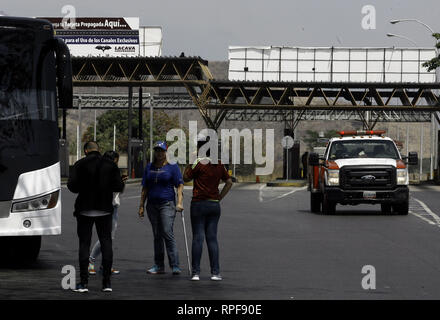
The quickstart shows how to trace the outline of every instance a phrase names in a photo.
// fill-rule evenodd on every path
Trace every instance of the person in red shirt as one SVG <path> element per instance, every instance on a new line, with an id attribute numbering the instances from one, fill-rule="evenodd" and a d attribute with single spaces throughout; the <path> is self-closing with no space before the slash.
<path id="1" fill-rule="evenodd" d="M 220 163 L 216 164 L 211 163 L 208 153 L 206 158 L 198 158 L 194 164 L 187 166 L 184 172 L 183 179 L 186 182 L 194 180 L 193 195 L 191 203 L 191 222 L 193 235 L 192 246 L 192 280 L 196 281 L 200 279 L 200 262 L 202 254 L 203 243 L 206 238 L 210 261 L 211 271 L 211 280 L 218 281 L 223 279 L 220 274 L 219 257 L 219 252 L 217 236 L 217 229 L 221 211 L 220 206 L 220 202 L 226 195 L 232 187 L 232 180 L 224 166 Z M 204 137 L 200 137 L 197 144 L 198 151 L 208 140 Z M 220 193 L 218 188 L 221 180 L 226 183 Z"/>

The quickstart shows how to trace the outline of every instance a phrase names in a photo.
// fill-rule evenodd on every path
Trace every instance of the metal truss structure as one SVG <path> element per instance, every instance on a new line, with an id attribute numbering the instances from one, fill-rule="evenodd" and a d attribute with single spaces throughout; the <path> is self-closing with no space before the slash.
<path id="1" fill-rule="evenodd" d="M 189 85 L 196 86 L 205 84 L 212 77 L 207 66 L 208 62 L 198 57 L 72 57 L 72 68 L 73 82 L 74 86 L 88 87 L 93 86 L 117 87 L 138 86 L 148 87 L 171 86 L 180 86 Z"/>
<path id="2" fill-rule="evenodd" d="M 387 121 L 396 118 L 391 112 L 400 113 L 400 118 L 414 119 L 410 116 L 421 112 L 428 113 L 440 110 L 440 98 L 433 92 L 440 88 L 440 84 L 428 83 L 417 84 L 409 83 L 336 83 L 252 82 L 230 81 L 211 81 L 200 96 L 207 109 L 216 110 L 214 124 L 216 128 L 232 110 L 258 110 L 271 111 L 273 115 L 278 111 L 299 111 L 295 113 L 285 113 L 295 115 L 287 120 L 290 127 L 295 128 L 299 121 L 305 116 L 311 117 L 317 114 L 310 111 L 347 111 L 346 116 L 355 113 L 364 123 L 367 128 L 373 128 L 377 121 Z"/>
<path id="3" fill-rule="evenodd" d="M 180 57 L 104 57 L 72 57 L 73 86 L 82 87 L 185 87 L 187 91 L 192 93 L 191 97 L 201 114 L 208 127 L 214 128 L 214 125 L 207 110 L 203 104 L 196 98 L 197 92 L 202 92 L 204 87 L 213 79 L 212 75 L 208 67 L 208 62 L 199 57 L 185 57 Z"/>
<path id="4" fill-rule="evenodd" d="M 230 121 L 269 121 L 273 122 L 294 121 L 299 115 L 300 111 L 278 110 L 258 110 L 229 110 L 225 116 L 225 120 Z M 364 111 L 361 117 L 358 111 L 336 110 L 307 110 L 302 113 L 300 121 L 304 120 L 309 121 L 330 121 L 334 120 L 353 121 L 351 120 L 362 121 L 369 117 Z M 431 112 L 423 111 L 370 111 L 370 117 L 374 119 L 378 119 L 377 122 L 427 122 L 431 121 Z"/>
<path id="5" fill-rule="evenodd" d="M 198 57 L 170 57 L 152 58 L 144 57 L 122 58 L 74 57 L 72 63 L 74 86 L 119 87 L 155 87 L 185 87 L 192 102 L 199 110 L 208 127 L 218 129 L 224 119 L 250 121 L 284 120 L 287 127 L 295 128 L 300 120 L 331 119 L 361 120 L 366 128 L 372 129 L 378 121 L 429 121 L 431 112 L 440 111 L 440 99 L 436 91 L 440 89 L 440 83 L 380 83 L 304 82 L 264 82 L 242 81 L 222 81 L 214 80 L 208 66 L 208 62 Z M 85 105 L 91 108 L 99 105 L 116 107 L 133 106 L 135 96 L 130 93 L 128 99 L 111 97 L 106 100 L 89 97 Z M 172 96 L 142 101 L 140 108 L 155 101 L 160 105 L 189 106 L 190 100 L 186 98 L 180 100 Z"/>
<path id="6" fill-rule="evenodd" d="M 73 108 L 76 109 L 80 108 L 83 109 L 127 109 L 129 106 L 129 100 L 126 95 L 118 94 L 75 94 L 73 98 Z M 185 109 L 197 109 L 190 97 L 186 94 L 162 94 L 158 95 L 142 94 L 142 107 L 145 108 L 152 106 L 156 109 L 178 109 L 176 110 Z M 139 105 L 139 95 L 133 94 L 132 101 L 132 105 Z"/>
<path id="7" fill-rule="evenodd" d="M 370 111 L 369 116 L 366 111 L 362 111 L 362 117 L 357 110 L 307 110 L 301 114 L 301 120 L 313 121 L 316 120 L 354 120 L 361 121 L 366 118 L 378 119 L 378 122 L 430 122 L 431 112 L 427 111 Z M 292 121 L 298 117 L 300 111 L 290 110 L 276 110 L 248 109 L 240 110 L 234 109 L 228 111 L 224 119 L 228 121 L 267 121 L 277 122 Z M 74 94 L 73 108 L 90 109 L 127 109 L 129 102 L 127 95 L 117 94 L 99 94 Z M 167 109 L 186 110 L 197 109 L 192 100 L 187 94 L 171 93 L 173 94 L 143 94 L 142 103 L 143 108 L 148 108 L 152 106 L 156 109 Z M 133 94 L 132 105 L 139 105 L 139 95 Z"/>

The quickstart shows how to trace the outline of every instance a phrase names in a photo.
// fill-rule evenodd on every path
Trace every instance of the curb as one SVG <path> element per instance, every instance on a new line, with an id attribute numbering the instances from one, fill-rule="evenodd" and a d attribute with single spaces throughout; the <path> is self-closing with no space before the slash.
<path id="1" fill-rule="evenodd" d="M 305 181 L 299 181 L 297 182 L 267 182 L 266 186 L 267 185 L 269 187 L 302 187 L 307 185 L 307 182 Z"/>

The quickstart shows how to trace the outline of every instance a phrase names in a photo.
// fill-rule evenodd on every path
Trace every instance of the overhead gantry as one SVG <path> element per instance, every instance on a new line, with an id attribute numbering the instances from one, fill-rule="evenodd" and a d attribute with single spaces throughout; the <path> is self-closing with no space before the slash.
<path id="1" fill-rule="evenodd" d="M 209 70 L 207 61 L 199 57 L 161 57 L 157 58 L 139 57 L 122 58 L 110 57 L 73 57 L 72 62 L 74 87 L 129 87 L 127 106 L 133 106 L 133 98 L 132 87 L 184 87 L 193 103 L 196 106 L 208 127 L 217 130 L 224 119 L 250 121 L 283 119 L 288 128 L 294 129 L 301 120 L 326 119 L 330 120 L 336 117 L 360 119 L 366 128 L 372 129 L 378 121 L 430 121 L 431 112 L 440 111 L 440 99 L 438 93 L 440 83 L 364 83 L 342 82 L 264 82 L 215 80 Z M 181 102 L 187 104 L 189 100 L 181 97 Z M 141 100 L 140 109 L 145 104 Z M 169 97 L 167 101 L 173 100 Z"/>

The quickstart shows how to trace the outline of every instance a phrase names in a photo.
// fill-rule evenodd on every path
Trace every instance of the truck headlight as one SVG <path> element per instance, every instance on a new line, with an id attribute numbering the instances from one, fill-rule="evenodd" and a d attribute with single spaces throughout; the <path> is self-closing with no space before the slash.
<path id="1" fill-rule="evenodd" d="M 408 172 L 407 168 L 403 169 L 397 169 L 397 185 L 408 185 L 409 181 Z"/>
<path id="2" fill-rule="evenodd" d="M 54 208 L 57 204 L 59 195 L 59 189 L 58 191 L 39 197 L 31 199 L 25 201 L 17 202 L 13 203 L 12 208 L 12 212 L 23 212 L 41 210 Z"/>
<path id="3" fill-rule="evenodd" d="M 328 170 L 327 173 L 327 185 L 331 186 L 335 186 L 339 185 L 339 170 Z"/>

